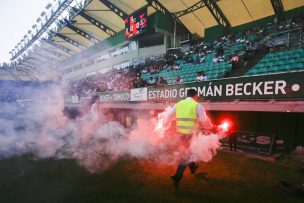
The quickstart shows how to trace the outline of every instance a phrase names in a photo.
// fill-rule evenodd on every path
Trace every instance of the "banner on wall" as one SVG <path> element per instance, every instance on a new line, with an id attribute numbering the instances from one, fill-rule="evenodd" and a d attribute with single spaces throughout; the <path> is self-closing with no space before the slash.
<path id="1" fill-rule="evenodd" d="M 246 99 L 273 99 L 296 98 L 304 98 L 304 72 L 296 72 L 298 73 L 277 74 L 249 77 L 231 78 L 227 79 L 206 81 L 182 84 L 171 86 L 167 86 L 163 88 L 148 88 L 148 101 L 161 100 L 179 100 L 185 98 L 189 89 L 193 88 L 197 90 L 198 92 L 199 99 L 210 100 L 223 100 Z"/>
<path id="2" fill-rule="evenodd" d="M 99 93 L 99 97 L 101 102 L 115 102 L 130 101 L 130 90 L 120 90 L 122 91 L 105 92 Z"/>
<path id="3" fill-rule="evenodd" d="M 147 101 L 147 87 L 143 88 L 141 88 L 131 89 L 131 101 Z"/>
<path id="4" fill-rule="evenodd" d="M 185 98 L 189 89 L 193 88 L 198 91 L 199 100 L 224 100 L 247 99 L 304 99 L 304 72 L 295 72 L 291 73 L 277 74 L 234 78 L 188 83 L 177 85 L 170 85 L 163 87 L 156 88 L 152 87 L 139 88 L 112 92 L 107 92 L 99 93 L 100 101 L 105 102 L 143 101 L 172 101 L 174 102 Z"/>

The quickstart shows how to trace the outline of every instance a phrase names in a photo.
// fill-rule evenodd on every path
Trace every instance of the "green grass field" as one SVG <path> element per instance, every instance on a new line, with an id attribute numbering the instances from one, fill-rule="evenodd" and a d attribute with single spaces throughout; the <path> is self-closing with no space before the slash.
<path id="1" fill-rule="evenodd" d="M 172 166 L 159 165 L 153 162 L 136 160 L 121 160 L 102 174 L 92 174 L 80 167 L 72 160 L 55 160 L 51 159 L 35 160 L 28 157 L 17 157 L 0 161 L 0 203 L 19 202 L 39 203 L 54 202 L 82 202 L 86 203 L 107 202 L 226 202 L 304 202 L 304 198 L 299 196 L 291 196 L 279 190 L 277 186 L 279 182 L 283 180 L 298 184 L 304 183 L 303 163 L 284 159 L 272 162 L 256 159 L 237 153 L 230 153 L 222 151 L 210 163 L 200 163 L 200 167 L 194 176 L 187 170 L 179 191 L 175 190 L 169 177 L 175 170 Z"/>

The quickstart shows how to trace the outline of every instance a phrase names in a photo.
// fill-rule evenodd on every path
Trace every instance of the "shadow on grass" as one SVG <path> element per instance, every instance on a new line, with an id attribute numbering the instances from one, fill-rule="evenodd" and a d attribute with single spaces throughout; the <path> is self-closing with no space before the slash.
<path id="1" fill-rule="evenodd" d="M 203 180 L 207 181 L 208 179 L 207 175 L 209 174 L 206 172 L 202 172 L 200 173 L 195 174 L 195 178 L 200 179 L 198 180 Z"/>
<path id="2" fill-rule="evenodd" d="M 174 194 L 174 198 L 170 200 L 172 200 L 172 202 L 196 202 L 200 203 L 202 202 L 206 203 L 213 202 L 219 202 L 216 200 L 218 199 L 203 193 L 193 190 L 193 188 L 186 189 L 182 188 L 180 189 L 175 189 Z M 226 203 L 228 202 L 227 200 Z"/>

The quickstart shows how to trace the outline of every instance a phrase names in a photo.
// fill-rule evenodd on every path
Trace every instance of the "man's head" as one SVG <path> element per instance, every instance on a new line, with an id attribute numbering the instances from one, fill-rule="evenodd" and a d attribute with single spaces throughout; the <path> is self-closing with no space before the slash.
<path id="1" fill-rule="evenodd" d="M 194 89 L 189 89 L 187 92 L 187 97 L 192 97 L 196 102 L 198 99 L 198 94 L 196 90 Z"/>

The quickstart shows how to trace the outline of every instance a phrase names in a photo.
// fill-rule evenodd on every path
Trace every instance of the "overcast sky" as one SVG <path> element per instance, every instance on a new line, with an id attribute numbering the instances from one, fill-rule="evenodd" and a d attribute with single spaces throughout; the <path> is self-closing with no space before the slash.
<path id="1" fill-rule="evenodd" d="M 49 2 L 53 2 L 50 0 L 0 0 L 0 6 L 1 10 L 0 15 L 0 24 L 1 28 L 0 37 L 0 46 L 1 44 L 0 53 L 0 62 L 8 62 L 11 57 L 9 53 L 17 44 L 23 37 L 27 32 L 36 22 L 36 20 Z"/>

